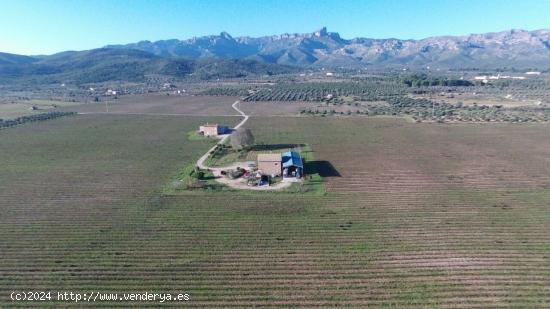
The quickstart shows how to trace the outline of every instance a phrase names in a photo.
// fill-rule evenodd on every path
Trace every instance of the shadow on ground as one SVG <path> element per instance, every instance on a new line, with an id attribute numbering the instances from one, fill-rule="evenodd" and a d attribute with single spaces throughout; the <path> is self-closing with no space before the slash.
<path id="1" fill-rule="evenodd" d="M 255 145 L 250 147 L 251 152 L 252 151 L 264 151 L 277 150 L 295 148 L 306 146 L 303 144 L 261 144 L 259 145 Z"/>
<path id="2" fill-rule="evenodd" d="M 315 161 L 306 161 L 304 165 L 304 169 L 306 173 L 310 174 L 314 174 L 317 173 L 322 177 L 341 177 L 341 175 L 329 161 L 325 161 L 321 160 L 322 161 L 313 160 Z"/>

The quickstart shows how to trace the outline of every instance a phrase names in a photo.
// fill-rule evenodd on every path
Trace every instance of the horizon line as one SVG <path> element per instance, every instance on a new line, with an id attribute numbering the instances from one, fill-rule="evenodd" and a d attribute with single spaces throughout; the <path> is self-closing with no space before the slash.
<path id="1" fill-rule="evenodd" d="M 33 57 L 48 56 L 66 52 L 79 52 L 105 48 L 109 48 L 108 46 L 126 45 L 139 43 L 142 42 L 149 42 L 153 43 L 163 41 L 177 40 L 180 41 L 186 41 L 198 38 L 220 36 L 225 33 L 229 35 L 230 37 L 235 39 L 244 38 L 254 38 L 254 39 L 288 35 L 295 35 L 314 34 L 324 29 L 329 33 L 338 34 L 340 37 L 340 32 L 334 32 L 328 31 L 327 27 L 325 26 L 311 32 L 288 32 L 276 34 L 258 36 L 240 35 L 233 36 L 227 31 L 223 30 L 216 34 L 210 34 L 197 36 L 193 36 L 185 38 L 172 38 L 152 40 L 153 39 L 147 39 L 126 43 L 109 43 L 98 47 L 87 49 L 69 49 L 51 53 L 27 54 L 22 53 L 6 52 L 0 51 L 0 53 Z M 347 39 L 343 38 L 345 40 L 361 39 L 384 40 L 418 41 L 440 37 L 464 37 L 474 35 L 478 35 L 499 33 L 517 31 L 534 32 L 539 31 L 550 30 L 550 28 L 539 28 L 530 30 L 523 28 L 511 28 L 503 30 L 484 32 L 473 32 L 462 34 L 446 34 L 429 36 L 417 39 L 411 38 L 385 37 L 376 37 L 358 36 Z"/>

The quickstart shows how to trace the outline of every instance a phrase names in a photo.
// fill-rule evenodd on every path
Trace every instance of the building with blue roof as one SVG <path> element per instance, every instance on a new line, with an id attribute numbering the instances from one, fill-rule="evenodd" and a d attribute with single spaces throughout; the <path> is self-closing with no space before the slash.
<path id="1" fill-rule="evenodd" d="M 303 161 L 301 156 L 298 152 L 294 151 L 289 151 L 282 154 L 282 161 L 283 177 L 290 177 L 301 178 L 303 175 L 303 167 L 304 169 Z"/>

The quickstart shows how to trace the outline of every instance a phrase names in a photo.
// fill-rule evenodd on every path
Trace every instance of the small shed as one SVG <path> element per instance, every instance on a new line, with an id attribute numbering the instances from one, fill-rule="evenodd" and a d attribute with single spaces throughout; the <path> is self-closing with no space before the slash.
<path id="1" fill-rule="evenodd" d="M 298 152 L 294 151 L 289 151 L 282 154 L 282 159 L 283 177 L 290 177 L 301 178 L 303 175 L 303 171 L 304 167 L 302 157 Z"/>
<path id="2" fill-rule="evenodd" d="M 267 154 L 258 154 L 258 163 L 257 165 L 258 171 L 265 175 L 280 176 L 282 172 L 281 165 L 281 153 L 269 153 Z"/>
<path id="3" fill-rule="evenodd" d="M 226 126 L 222 126 L 218 124 L 207 124 L 209 123 L 202 125 L 199 127 L 199 133 L 200 133 L 205 136 L 217 136 L 221 134 L 226 134 L 230 132 L 229 128 Z"/>
<path id="4" fill-rule="evenodd" d="M 218 124 L 210 124 L 206 123 L 208 124 L 202 125 L 199 128 L 199 132 L 205 136 L 217 136 L 218 134 Z"/>

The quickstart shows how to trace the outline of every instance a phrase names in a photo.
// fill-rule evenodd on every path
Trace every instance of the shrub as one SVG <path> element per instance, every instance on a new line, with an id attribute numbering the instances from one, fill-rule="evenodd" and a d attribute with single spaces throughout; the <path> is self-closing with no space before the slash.
<path id="1" fill-rule="evenodd" d="M 196 179 L 199 180 L 203 179 L 204 177 L 204 171 L 202 171 L 199 167 L 195 167 L 195 168 L 190 174 L 191 177 Z"/>
<path id="2" fill-rule="evenodd" d="M 234 149 L 239 150 L 253 145 L 255 139 L 250 129 L 246 128 L 238 128 L 231 136 L 231 145 Z"/>

